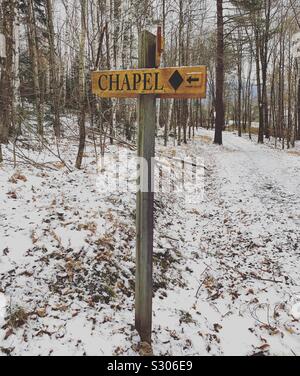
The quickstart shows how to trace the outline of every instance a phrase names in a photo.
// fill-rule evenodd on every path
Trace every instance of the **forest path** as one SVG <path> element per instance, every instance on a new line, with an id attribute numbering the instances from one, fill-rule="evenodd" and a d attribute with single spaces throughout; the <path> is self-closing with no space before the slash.
<path id="1" fill-rule="evenodd" d="M 281 150 L 275 150 L 263 145 L 259 145 L 246 139 L 236 137 L 235 135 L 228 133 L 224 133 L 224 153 L 215 153 L 216 160 L 217 174 L 220 185 L 220 195 L 231 204 L 241 203 L 244 210 L 252 211 L 255 210 L 255 215 L 259 214 L 266 217 L 267 221 L 271 219 L 270 225 L 275 223 L 279 223 L 283 226 L 287 224 L 293 228 L 298 229 L 300 224 L 299 220 L 300 216 L 299 208 L 300 198 L 300 166 L 299 157 L 295 155 L 291 155 Z M 262 230 L 268 230 L 266 223 L 261 216 L 261 226 Z M 294 224 L 290 219 L 296 220 Z"/>
<path id="2" fill-rule="evenodd" d="M 180 207 L 178 217 L 185 211 L 185 219 L 178 223 L 175 218 L 173 226 L 177 228 L 183 223 L 180 231 L 182 239 L 181 252 L 187 256 L 186 264 L 192 272 L 190 277 L 186 276 L 189 288 L 176 293 L 176 298 L 160 303 L 166 306 L 166 311 L 177 305 L 176 314 L 182 316 L 179 322 L 186 320 L 194 323 L 196 327 L 185 332 L 187 343 L 191 342 L 196 354 L 203 353 L 229 355 L 275 354 L 276 355 L 300 353 L 300 325 L 294 321 L 290 314 L 292 307 L 300 298 L 300 272 L 297 267 L 300 260 L 299 246 L 300 210 L 300 165 L 299 156 L 289 154 L 285 151 L 275 150 L 229 133 L 224 133 L 224 146 L 220 147 L 211 144 L 213 132 L 201 130 L 198 136 L 192 144 L 182 148 L 188 156 L 198 155 L 204 158 L 207 169 L 205 180 L 205 196 L 202 202 Z M 172 321 L 177 322 L 171 314 L 168 321 L 169 329 Z M 181 350 L 172 348 L 168 352 L 177 353 Z M 176 333 L 176 325 L 171 329 Z"/>
<path id="3" fill-rule="evenodd" d="M 155 355 L 244 355 L 263 354 L 286 355 L 300 354 L 300 324 L 292 315 L 294 305 L 300 301 L 299 239 L 300 202 L 299 197 L 300 159 L 296 152 L 276 150 L 224 132 L 224 146 L 212 145 L 213 132 L 201 129 L 189 144 L 164 149 L 157 143 L 158 151 L 176 157 L 177 161 L 198 157 L 205 166 L 204 197 L 187 202 L 184 193 L 157 195 L 154 259 L 153 348 Z M 32 354 L 37 355 L 136 355 L 139 341 L 134 325 L 135 225 L 135 193 L 121 192 L 99 189 L 98 183 L 103 181 L 103 175 L 98 175 L 95 166 L 94 149 L 87 147 L 84 171 L 67 172 L 64 168 L 44 172 L 31 167 L 20 166 L 17 179 L 13 168 L 5 165 L 0 171 L 0 238 L 0 353 L 16 355 Z M 1 315 L 1 304 L 5 296 L 11 307 L 6 307 L 10 316 L 21 307 L 30 314 L 27 321 L 11 331 L 2 325 L 7 318 Z M 106 152 L 106 164 L 111 167 L 120 159 L 122 179 L 127 177 L 127 149 L 112 146 Z M 77 154 L 77 146 L 65 143 L 64 157 L 70 164 Z M 136 163 L 129 163 L 129 172 L 135 177 Z M 45 160 L 53 161 L 53 155 L 44 155 Z M 180 163 L 177 173 L 182 172 Z"/>

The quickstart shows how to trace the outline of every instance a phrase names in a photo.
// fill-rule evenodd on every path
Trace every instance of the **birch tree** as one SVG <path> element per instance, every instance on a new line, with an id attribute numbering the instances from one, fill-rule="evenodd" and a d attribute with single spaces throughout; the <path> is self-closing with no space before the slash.
<path id="1" fill-rule="evenodd" d="M 85 147 L 86 135 L 86 128 L 85 124 L 86 118 L 86 91 L 85 68 L 85 50 L 87 30 L 87 21 L 86 17 L 87 13 L 87 0 L 80 0 L 81 12 L 81 30 L 80 34 L 79 57 L 79 98 L 80 110 L 78 122 L 79 124 L 79 146 L 78 153 L 76 161 L 76 168 L 80 169 L 82 165 L 84 151 Z"/>

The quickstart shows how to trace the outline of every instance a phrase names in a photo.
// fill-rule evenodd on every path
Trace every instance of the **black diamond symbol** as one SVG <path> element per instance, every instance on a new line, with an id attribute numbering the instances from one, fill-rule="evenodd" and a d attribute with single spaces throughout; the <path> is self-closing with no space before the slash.
<path id="1" fill-rule="evenodd" d="M 181 85 L 184 81 L 184 80 L 180 74 L 178 70 L 176 70 L 170 78 L 169 81 L 171 85 L 174 89 L 176 92 Z"/>

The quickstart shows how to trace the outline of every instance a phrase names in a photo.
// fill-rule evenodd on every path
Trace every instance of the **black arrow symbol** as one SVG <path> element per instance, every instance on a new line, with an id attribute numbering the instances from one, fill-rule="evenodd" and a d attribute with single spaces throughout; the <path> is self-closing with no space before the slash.
<path id="1" fill-rule="evenodd" d="M 194 78 L 191 76 L 190 76 L 187 81 L 189 84 L 192 84 L 192 82 L 198 82 L 201 80 L 198 78 Z"/>

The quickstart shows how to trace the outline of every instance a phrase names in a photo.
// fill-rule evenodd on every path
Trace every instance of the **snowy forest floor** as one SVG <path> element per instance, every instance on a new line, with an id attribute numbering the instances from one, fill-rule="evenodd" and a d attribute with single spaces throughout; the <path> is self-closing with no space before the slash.
<path id="1" fill-rule="evenodd" d="M 186 204 L 181 194 L 159 195 L 156 199 L 156 219 L 154 261 L 153 352 L 157 355 L 300 355 L 300 323 L 294 311 L 300 301 L 300 158 L 295 150 L 283 151 L 260 145 L 230 133 L 224 133 L 224 147 L 212 145 L 213 135 L 211 131 L 199 130 L 195 139 L 186 146 L 165 148 L 158 146 L 159 152 L 185 159 L 197 155 L 205 162 L 205 193 L 202 201 Z M 15 170 L 4 163 L 0 170 L 0 355 L 137 355 L 139 338 L 134 329 L 135 217 L 135 193 L 111 193 L 97 188 L 98 177 L 92 145 L 86 151 L 83 171 L 70 172 L 51 155 L 34 153 L 40 164 L 49 161 L 47 169 L 43 170 L 24 165 Z M 71 165 L 75 159 L 77 146 L 66 143 L 60 152 Z M 110 146 L 106 156 L 106 165 L 114 158 L 117 147 Z M 9 152 L 5 150 L 6 159 L 11 159 Z M 22 151 L 32 156 L 33 151 Z"/>

